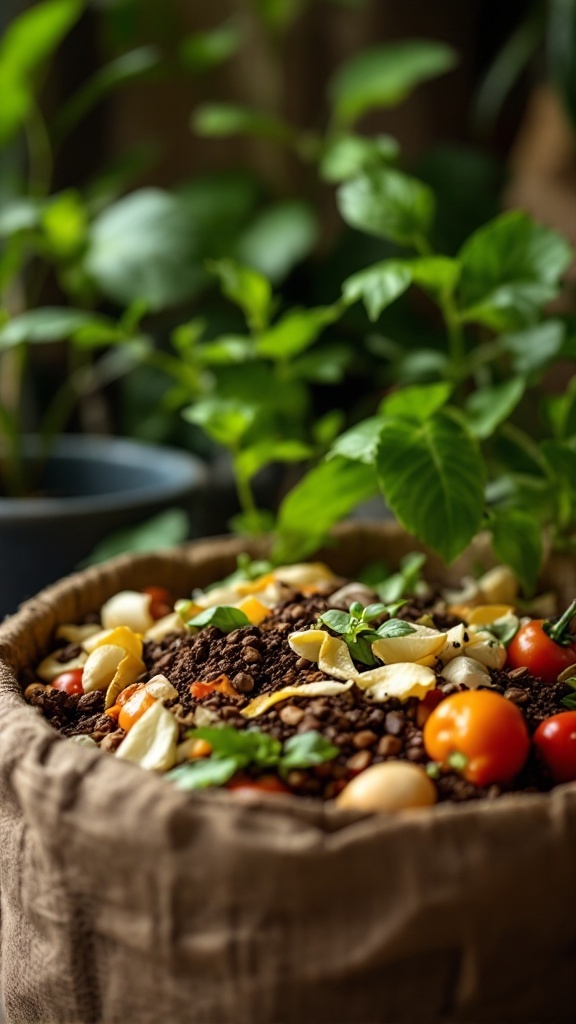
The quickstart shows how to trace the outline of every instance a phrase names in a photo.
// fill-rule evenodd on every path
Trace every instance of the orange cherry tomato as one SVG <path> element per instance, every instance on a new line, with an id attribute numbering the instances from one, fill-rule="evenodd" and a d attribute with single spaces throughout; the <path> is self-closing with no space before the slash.
<path id="1" fill-rule="evenodd" d="M 164 617 L 172 612 L 174 608 L 174 597 L 167 588 L 156 586 L 150 586 L 143 589 L 143 592 L 151 597 L 149 609 L 150 614 L 155 621 Z"/>
<path id="2" fill-rule="evenodd" d="M 526 761 L 530 747 L 529 735 L 523 715 L 516 706 L 497 693 L 489 690 L 471 690 L 457 693 L 446 698 L 435 708 L 424 726 L 423 735 L 426 752 L 436 762 L 459 771 L 467 781 L 480 786 L 509 782 L 519 773 Z"/>
<path id="3" fill-rule="evenodd" d="M 227 789 L 239 792 L 263 792 L 275 794 L 286 794 L 290 792 L 289 788 L 284 784 L 278 776 L 270 774 L 254 778 L 244 775 L 235 775 L 227 784 Z"/>
<path id="4" fill-rule="evenodd" d="M 156 699 L 144 687 L 129 698 L 121 709 L 118 719 L 118 724 L 124 731 L 128 732 L 139 719 L 143 716 L 146 711 L 156 703 Z"/>
<path id="5" fill-rule="evenodd" d="M 132 696 L 144 688 L 144 684 L 140 683 L 134 683 L 127 687 L 119 693 L 116 699 L 116 704 L 123 707 Z"/>
<path id="6" fill-rule="evenodd" d="M 84 694 L 82 682 L 83 672 L 83 668 L 78 668 L 64 671 L 53 680 L 51 685 L 56 689 L 71 694 Z"/>
<path id="7" fill-rule="evenodd" d="M 576 781 L 576 709 L 559 713 L 548 718 L 541 722 L 533 736 L 533 745 L 550 771 L 555 782 L 559 783 Z"/>

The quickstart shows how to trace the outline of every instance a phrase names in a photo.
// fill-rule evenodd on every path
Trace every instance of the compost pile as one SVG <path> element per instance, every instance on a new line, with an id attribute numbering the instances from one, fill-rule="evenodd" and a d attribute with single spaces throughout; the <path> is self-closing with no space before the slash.
<path id="1" fill-rule="evenodd" d="M 386 605 L 371 588 L 334 577 L 325 566 L 304 565 L 260 573 L 247 581 L 240 572 L 217 588 L 176 603 L 161 587 L 116 595 L 93 621 L 59 627 L 53 652 L 23 679 L 26 698 L 66 737 L 161 773 L 185 790 L 224 785 L 238 794 L 256 791 L 342 801 L 342 805 L 393 810 L 386 796 L 381 807 L 355 797 L 359 777 L 388 780 L 374 767 L 386 763 L 413 766 L 406 806 L 499 797 L 505 793 L 547 791 L 557 782 L 571 780 L 538 737 L 553 716 L 576 717 L 570 664 L 576 662 L 569 617 L 557 646 L 568 671 L 538 674 L 510 655 L 529 619 L 518 611 L 507 575 L 503 592 L 488 600 L 481 587 L 464 603 L 420 585 L 419 595 Z M 445 714 L 455 700 L 493 716 L 509 716 L 513 739 L 492 738 L 491 765 L 475 769 L 477 751 L 448 740 L 448 753 L 438 752 L 447 721 L 435 723 L 441 709 Z M 576 724 L 567 755 L 575 759 Z M 456 706 L 456 734 L 463 709 Z"/>

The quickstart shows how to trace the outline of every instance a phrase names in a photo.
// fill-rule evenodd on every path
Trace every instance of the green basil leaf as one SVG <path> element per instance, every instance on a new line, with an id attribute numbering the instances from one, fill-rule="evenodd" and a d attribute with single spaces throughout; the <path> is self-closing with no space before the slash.
<path id="1" fill-rule="evenodd" d="M 320 173 L 323 179 L 330 183 L 338 183 L 354 177 L 371 168 L 377 167 L 383 163 L 393 162 L 399 154 L 399 146 L 396 140 L 387 135 L 379 135 L 372 138 L 350 135 L 343 135 L 328 144 L 322 155 L 320 163 Z"/>
<path id="2" fill-rule="evenodd" d="M 466 403 L 465 412 L 468 427 L 474 436 L 483 440 L 491 436 L 502 422 L 506 421 L 521 400 L 526 389 L 526 380 L 522 377 L 516 377 L 492 387 L 480 388 L 472 393 Z"/>
<path id="3" fill-rule="evenodd" d="M 563 707 L 569 710 L 576 710 L 576 693 L 572 693 L 564 697 L 561 701 Z"/>
<path id="4" fill-rule="evenodd" d="M 372 417 L 362 421 L 339 436 L 333 444 L 327 458 L 331 459 L 337 455 L 353 461 L 358 461 L 372 466 L 375 462 L 379 443 L 384 424 L 384 420 L 380 417 Z"/>
<path id="5" fill-rule="evenodd" d="M 557 478 L 560 483 L 569 484 L 576 490 L 576 450 L 567 443 L 563 443 L 559 441 L 544 441 L 540 446 L 540 451 L 553 475 Z"/>
<path id="6" fill-rule="evenodd" d="M 380 626 L 377 631 L 380 638 L 393 638 L 406 636 L 416 632 L 415 627 L 406 621 L 392 618 Z"/>
<path id="7" fill-rule="evenodd" d="M 362 617 L 365 621 L 369 621 L 389 611 L 388 607 L 381 602 L 378 603 L 370 604 L 363 609 L 362 613 Z"/>
<path id="8" fill-rule="evenodd" d="M 188 731 L 189 738 L 202 739 L 209 743 L 213 750 L 212 757 L 222 758 L 231 756 L 235 758 L 239 765 L 243 767 L 251 763 L 261 766 L 269 766 L 277 764 L 280 756 L 281 748 L 280 742 L 272 736 L 254 728 L 242 731 L 230 726 L 204 727 Z"/>
<path id="9" fill-rule="evenodd" d="M 202 629 L 211 626 L 217 627 L 224 633 L 228 633 L 251 624 L 249 618 L 239 609 L 232 606 L 215 606 L 204 610 L 195 616 L 186 623 L 189 628 Z"/>
<path id="10" fill-rule="evenodd" d="M 409 264 L 413 282 L 433 297 L 437 301 L 445 295 L 453 292 L 458 282 L 461 272 L 461 265 L 457 260 L 443 256 L 430 256 L 411 260 Z"/>
<path id="11" fill-rule="evenodd" d="M 492 533 L 492 544 L 498 559 L 512 568 L 529 594 L 534 591 L 538 577 L 543 553 L 540 525 L 535 517 L 522 510 L 512 509 L 493 510 L 488 526 Z"/>
<path id="12" fill-rule="evenodd" d="M 211 787 L 224 786 L 240 768 L 245 766 L 234 757 L 218 758 L 211 757 L 199 759 L 193 763 L 189 763 L 179 766 L 167 773 L 166 778 L 175 783 L 177 788 L 184 791 L 189 791 Z"/>
<path id="13" fill-rule="evenodd" d="M 283 775 L 294 769 L 306 769 L 334 759 L 340 752 L 340 748 L 326 740 L 323 735 L 314 729 L 291 737 L 285 742 L 282 757 L 280 763 L 280 770 Z"/>
<path id="14" fill-rule="evenodd" d="M 374 667 L 377 663 L 375 658 L 372 652 L 371 645 L 377 638 L 377 634 L 371 630 L 368 634 L 344 637 L 351 654 L 354 659 L 370 667 Z"/>
<path id="15" fill-rule="evenodd" d="M 209 261 L 206 267 L 218 276 L 224 295 L 241 308 L 251 329 L 258 332 L 265 330 L 268 325 L 273 310 L 273 298 L 270 282 L 261 274 L 251 268 L 240 265 L 232 260 Z"/>
<path id="16" fill-rule="evenodd" d="M 370 109 L 397 105 L 407 98 L 417 85 L 452 69 L 458 60 L 455 52 L 443 43 L 420 40 L 405 40 L 365 50 L 353 57 L 338 69 L 329 86 L 329 94 L 333 104 L 335 117 L 341 124 L 351 124 Z"/>
<path id="17" fill-rule="evenodd" d="M 114 324 L 106 318 L 83 310 L 53 307 L 44 307 L 27 311 L 15 317 L 0 328 L 0 351 L 8 349 L 24 343 L 40 344 L 71 339 L 81 328 L 92 327 L 97 331 L 100 325 L 105 332 Z"/>
<path id="18" fill-rule="evenodd" d="M 451 395 L 452 387 L 449 383 L 434 383 L 427 385 L 417 385 L 401 388 L 390 393 L 381 403 L 379 411 L 382 416 L 389 417 L 395 417 L 422 422 L 427 420 L 446 404 Z"/>
<path id="19" fill-rule="evenodd" d="M 382 491 L 390 507 L 404 527 L 448 562 L 456 558 L 464 549 L 480 527 L 484 504 L 484 465 L 477 444 L 460 421 L 441 411 L 421 425 L 406 420 L 392 419 L 385 423 L 377 456 L 377 472 Z"/>
<path id="20" fill-rule="evenodd" d="M 285 362 L 304 352 L 314 343 L 326 326 L 335 321 L 340 313 L 336 306 L 305 310 L 291 309 L 256 339 L 256 350 L 259 355 L 280 362 Z"/>
<path id="21" fill-rule="evenodd" d="M 349 461 L 338 456 L 315 467 L 298 483 L 291 490 L 281 503 L 278 516 L 276 538 L 272 558 L 278 563 L 286 561 L 296 561 L 312 553 L 327 537 L 331 528 L 354 509 L 358 504 L 374 495 L 377 486 L 374 471 L 362 463 Z"/>
<path id="22" fill-rule="evenodd" d="M 376 321 L 384 310 L 409 288 L 412 278 L 409 267 L 400 261 L 388 260 L 368 268 L 353 275 L 343 282 L 343 297 L 348 304 L 363 300 L 369 317 L 372 322 Z"/>
<path id="23" fill-rule="evenodd" d="M 381 169 L 370 174 L 361 176 L 341 186 L 337 195 L 339 209 L 344 220 L 352 227 L 406 246 L 413 246 L 428 234 L 434 216 L 435 202 L 433 193 L 425 184 L 395 170 Z"/>
<path id="24" fill-rule="evenodd" d="M 214 440 L 219 444 L 232 448 L 239 444 L 256 421 L 259 411 L 253 406 L 243 402 L 232 399 L 218 398 L 214 397 L 201 400 L 183 410 L 182 414 L 187 421 L 197 424 Z"/>
<path id="25" fill-rule="evenodd" d="M 329 610 L 319 616 L 319 621 L 337 633 L 342 634 L 348 632 L 351 628 L 351 615 L 345 612 L 337 610 Z"/>
<path id="26" fill-rule="evenodd" d="M 372 584 L 382 600 L 388 604 L 396 602 L 396 610 L 406 602 L 400 598 L 415 594 L 422 577 L 422 569 L 426 561 L 426 554 L 419 552 L 411 552 L 401 560 L 399 571 L 382 580 L 373 580 Z M 395 614 L 390 608 L 390 614 Z"/>
<path id="27" fill-rule="evenodd" d="M 244 449 L 234 460 L 237 473 L 244 479 L 250 479 L 264 467 L 275 462 L 286 463 L 302 462 L 310 458 L 313 454 L 313 449 L 308 445 L 296 440 L 287 439 L 263 441 Z"/>
<path id="28" fill-rule="evenodd" d="M 192 118 L 192 128 L 199 135 L 206 137 L 226 137 L 241 134 L 283 143 L 291 141 L 292 132 L 288 124 L 265 111 L 255 109 L 240 105 L 219 103 L 206 103 L 196 108 Z"/>
<path id="29" fill-rule="evenodd" d="M 516 330 L 534 322 L 543 306 L 556 297 L 559 291 L 561 277 L 573 258 L 570 247 L 561 236 L 537 223 L 527 214 L 521 211 L 512 211 L 503 214 L 476 231 L 464 245 L 458 257 L 463 269 L 460 283 L 460 305 L 464 310 L 462 320 L 483 324 L 497 330 Z"/>

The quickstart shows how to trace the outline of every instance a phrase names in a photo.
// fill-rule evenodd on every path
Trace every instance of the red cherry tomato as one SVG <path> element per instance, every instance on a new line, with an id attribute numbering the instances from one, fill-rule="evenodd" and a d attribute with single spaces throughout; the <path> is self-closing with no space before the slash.
<path id="1" fill-rule="evenodd" d="M 150 586 L 143 589 L 143 592 L 151 597 L 150 607 L 149 608 L 150 614 L 155 621 L 171 613 L 174 607 L 174 600 L 173 596 L 168 589 L 158 586 Z"/>
<path id="2" fill-rule="evenodd" d="M 568 782 L 576 780 L 576 710 L 559 713 L 543 721 L 536 730 L 533 737 L 533 744 L 557 783 Z"/>
<path id="3" fill-rule="evenodd" d="M 263 775 L 257 778 L 253 778 L 249 776 L 237 775 L 229 781 L 226 788 L 238 792 L 242 791 L 249 792 L 263 792 L 275 794 L 285 794 L 290 792 L 289 788 L 275 775 Z"/>
<path id="4" fill-rule="evenodd" d="M 83 694 L 84 692 L 82 683 L 83 671 L 82 667 L 61 672 L 53 681 L 51 685 L 55 688 L 69 694 Z"/>
<path id="5" fill-rule="evenodd" d="M 424 727 L 423 735 L 426 752 L 435 761 L 459 771 L 471 783 L 482 786 L 511 781 L 521 770 L 529 754 L 530 740 L 523 715 L 515 705 L 491 690 L 471 690 L 457 693 L 445 698 L 430 715 Z"/>
<path id="6" fill-rule="evenodd" d="M 555 683 L 559 674 L 576 662 L 576 639 L 570 632 L 570 625 L 576 610 L 575 600 L 555 624 L 544 620 L 533 620 L 520 628 L 508 647 L 508 667 L 513 669 L 523 667 L 528 668 L 531 673 L 548 683 Z"/>

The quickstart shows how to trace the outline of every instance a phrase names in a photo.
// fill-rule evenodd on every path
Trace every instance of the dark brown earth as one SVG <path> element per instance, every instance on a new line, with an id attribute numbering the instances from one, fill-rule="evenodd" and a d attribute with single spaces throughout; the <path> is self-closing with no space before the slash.
<path id="1" fill-rule="evenodd" d="M 279 703 L 250 722 L 239 713 L 253 697 L 290 685 L 317 681 L 327 677 L 314 664 L 296 656 L 286 641 L 290 632 L 313 626 L 319 613 L 331 606 L 327 597 L 297 597 L 279 608 L 258 627 L 249 626 L 225 635 L 212 626 L 190 637 L 174 633 L 159 644 L 145 644 L 146 679 L 160 673 L 169 679 L 180 694 L 170 707 L 179 722 L 182 740 L 194 722 L 194 713 L 200 704 L 222 721 L 239 729 L 257 728 L 284 742 L 296 734 L 316 729 L 341 750 L 336 759 L 310 770 L 290 772 L 286 783 L 298 794 L 328 799 L 337 795 L 349 779 L 372 764 L 400 758 L 425 765 L 430 761 L 423 747 L 422 729 L 430 711 L 414 697 L 403 704 L 394 699 L 377 706 L 367 703 L 359 688 L 334 697 L 294 698 Z M 105 750 L 114 751 L 125 734 L 104 712 L 104 693 L 70 696 L 56 690 L 47 690 L 29 699 L 64 736 L 91 735 Z M 492 687 L 521 708 L 531 734 L 543 719 L 563 709 L 560 701 L 569 690 L 564 684 L 546 685 L 524 670 L 492 672 Z M 436 780 L 440 800 L 458 801 L 498 797 L 505 792 L 548 790 L 552 784 L 544 769 L 532 756 L 514 785 L 482 789 L 467 782 L 455 773 L 441 773 Z M 192 682 L 210 682 L 225 673 L 238 693 L 236 701 L 215 692 L 198 701 L 189 693 Z M 417 601 L 403 607 L 399 616 L 413 621 L 432 609 L 430 602 Z M 440 607 L 433 615 L 435 626 L 446 629 L 460 621 Z M 459 688 L 444 682 L 439 673 L 438 687 L 446 696 Z"/>

